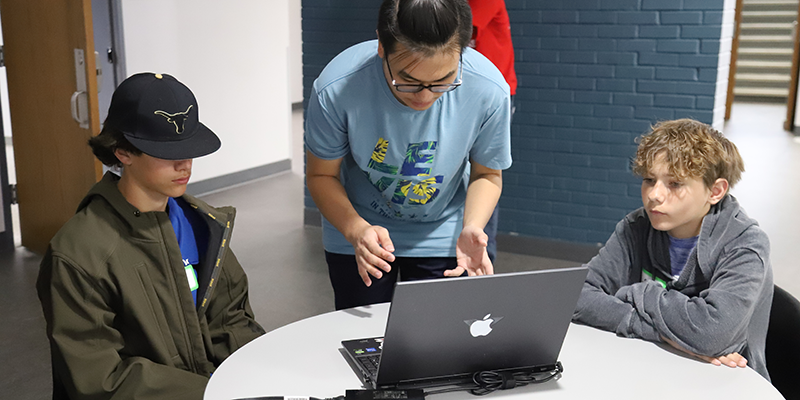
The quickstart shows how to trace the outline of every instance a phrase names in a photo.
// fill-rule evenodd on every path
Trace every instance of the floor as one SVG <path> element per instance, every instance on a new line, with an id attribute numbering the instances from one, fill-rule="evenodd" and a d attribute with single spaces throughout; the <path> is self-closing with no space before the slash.
<path id="1" fill-rule="evenodd" d="M 734 103 L 731 120 L 725 125 L 724 132 L 737 146 L 745 162 L 745 171 L 740 182 L 730 191 L 737 198 L 750 216 L 756 219 L 770 238 L 771 252 L 770 257 L 773 268 L 775 283 L 800 299 L 800 217 L 795 202 L 800 196 L 800 137 L 796 138 L 782 129 L 786 111 L 785 106 L 770 104 L 752 104 Z"/>
<path id="2" fill-rule="evenodd" d="M 268 330 L 333 309 L 333 299 L 323 255 L 320 228 L 303 226 L 303 178 L 299 167 L 287 172 L 205 196 L 204 200 L 216 205 L 234 204 L 238 210 L 236 225 L 231 245 L 250 278 L 251 302 L 259 322 Z M 735 104 L 732 121 L 725 128 L 726 133 L 738 146 L 744 158 L 747 170 L 742 182 L 732 190 L 751 215 L 758 219 L 772 240 L 772 259 L 776 282 L 800 298 L 800 269 L 793 267 L 800 258 L 800 214 L 793 211 L 793 199 L 800 198 L 800 144 L 781 129 L 785 107 L 771 105 Z M 34 287 L 40 256 L 18 247 L 14 253 L 0 255 L 0 301 L 6 322 L 0 325 L 0 337 L 4 343 L 0 350 L 0 397 L 11 399 L 45 399 L 50 397 L 49 349 L 44 333 L 44 324 Z M 500 252 L 495 268 L 500 272 L 517 271 L 571 265 L 571 262 Z M 293 120 L 301 121 L 296 112 Z"/>

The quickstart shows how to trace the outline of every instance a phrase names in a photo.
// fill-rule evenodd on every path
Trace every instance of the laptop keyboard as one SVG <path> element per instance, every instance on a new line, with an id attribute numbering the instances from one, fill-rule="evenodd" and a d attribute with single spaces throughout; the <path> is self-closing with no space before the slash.
<path id="1" fill-rule="evenodd" d="M 367 355 L 356 357 L 361 364 L 370 374 L 374 375 L 377 371 L 378 366 L 381 357 L 380 354 L 375 354 L 371 355 Z"/>

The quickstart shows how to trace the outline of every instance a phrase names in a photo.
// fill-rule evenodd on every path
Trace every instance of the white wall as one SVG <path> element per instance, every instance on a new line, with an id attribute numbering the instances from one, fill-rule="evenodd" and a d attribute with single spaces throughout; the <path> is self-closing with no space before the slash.
<path id="1" fill-rule="evenodd" d="M 277 0 L 243 0 L 231 1 L 201 0 L 122 0 L 122 10 L 127 74 L 131 75 L 143 71 L 169 73 L 191 88 L 198 100 L 200 120 L 215 132 L 222 141 L 222 148 L 214 154 L 195 160 L 192 181 L 195 182 L 291 158 L 291 104 L 288 75 L 289 33 L 289 3 Z"/>
<path id="2" fill-rule="evenodd" d="M 2 116 L 4 136 L 8 138 L 12 137 L 11 125 L 9 108 L 8 89 L 6 70 L 6 67 L 0 67 L 0 104 L 1 102 L 0 112 Z M 2 46 L 3 42 L 2 32 L 0 29 L 0 46 Z"/>
<path id="3" fill-rule="evenodd" d="M 292 103 L 299 103 L 303 101 L 302 52 L 302 8 L 301 6 L 302 0 L 289 0 L 289 67 L 290 95 Z"/>

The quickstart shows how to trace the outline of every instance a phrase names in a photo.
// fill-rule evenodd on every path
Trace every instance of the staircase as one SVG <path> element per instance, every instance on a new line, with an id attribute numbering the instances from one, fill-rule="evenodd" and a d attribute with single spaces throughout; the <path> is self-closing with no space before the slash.
<path id="1" fill-rule="evenodd" d="M 798 13 L 798 0 L 743 0 L 742 21 L 740 27 L 738 58 L 734 94 L 736 100 L 741 100 L 785 103 L 789 92 L 791 67 L 793 54 L 793 25 Z"/>

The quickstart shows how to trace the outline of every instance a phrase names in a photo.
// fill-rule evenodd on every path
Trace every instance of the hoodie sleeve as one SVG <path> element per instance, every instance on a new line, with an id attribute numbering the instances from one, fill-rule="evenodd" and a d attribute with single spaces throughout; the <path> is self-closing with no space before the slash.
<path id="1" fill-rule="evenodd" d="M 123 356 L 125 341 L 122 333 L 113 326 L 116 314 L 105 293 L 85 271 L 67 258 L 55 255 L 49 250 L 42 261 L 37 287 L 47 324 L 47 331 L 50 341 L 54 379 L 61 383 L 71 399 L 193 399 L 202 397 L 208 378 L 194 373 L 154 362 L 144 357 L 132 356 Z"/>
<path id="2" fill-rule="evenodd" d="M 624 322 L 626 326 L 634 309 L 631 304 L 615 297 L 616 292 L 627 283 L 632 261 L 630 233 L 627 222 L 624 218 L 617 225 L 615 231 L 604 246 L 599 252 L 588 264 L 589 271 L 573 316 L 573 321 L 609 331 L 618 332 L 618 327 Z"/>
<path id="3" fill-rule="evenodd" d="M 642 336 L 654 333 L 645 326 L 653 326 L 658 335 L 671 339 L 686 349 L 695 353 L 714 357 L 742 351 L 747 341 L 747 329 L 766 279 L 768 266 L 760 254 L 766 254 L 767 248 L 758 250 L 759 244 L 767 244 L 766 238 L 756 237 L 764 234 L 756 229 L 742 234 L 736 243 L 755 243 L 755 246 L 730 245 L 721 254 L 710 276 L 709 287 L 695 296 L 689 296 L 678 290 L 668 290 L 652 282 L 643 282 L 622 288 L 617 294 L 618 299 L 632 305 L 636 309 L 626 325 L 619 328 L 624 336 Z"/>

